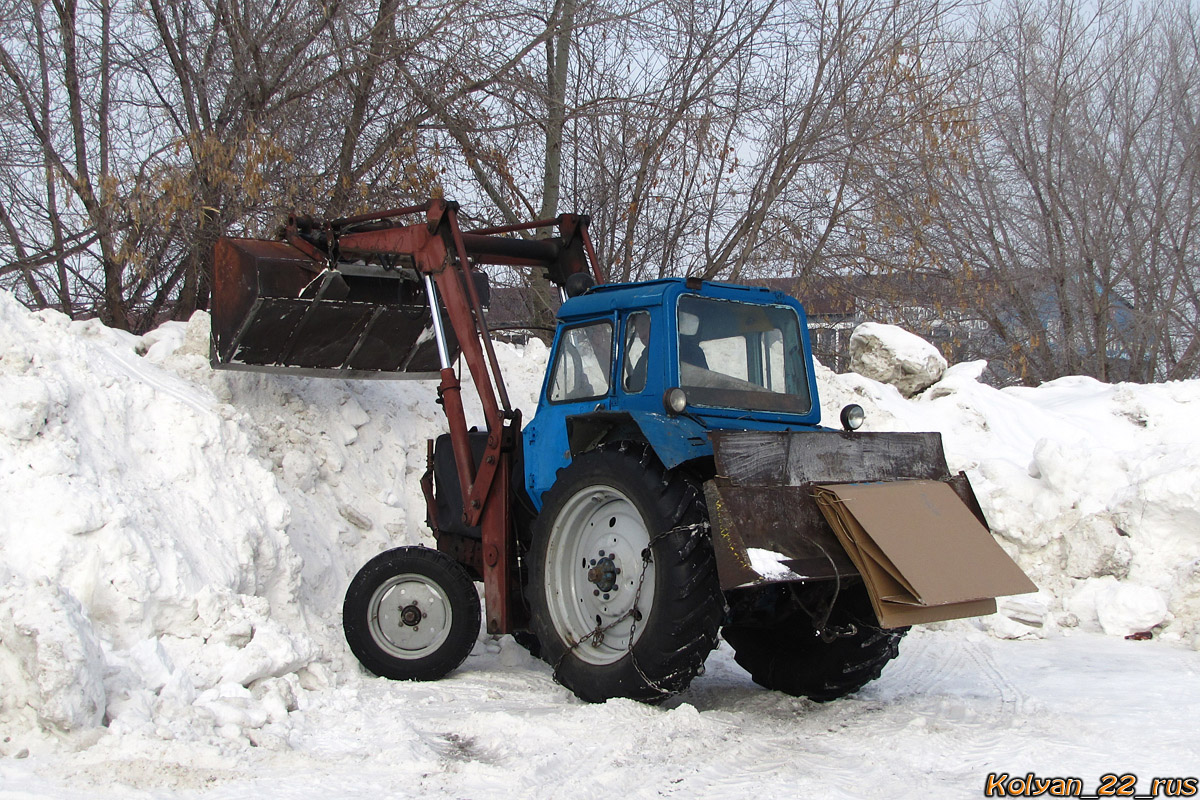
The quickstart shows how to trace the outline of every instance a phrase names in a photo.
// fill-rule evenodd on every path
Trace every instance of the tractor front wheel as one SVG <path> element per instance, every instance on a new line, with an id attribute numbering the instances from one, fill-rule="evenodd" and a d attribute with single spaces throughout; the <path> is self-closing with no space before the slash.
<path id="1" fill-rule="evenodd" d="M 703 493 L 683 475 L 664 471 L 648 447 L 632 444 L 583 453 L 560 472 L 534 524 L 530 576 L 526 592 L 531 610 L 533 630 L 541 644 L 541 657 L 553 666 L 556 679 L 586 701 L 599 702 L 618 696 L 656 703 L 687 687 L 717 643 L 716 634 L 724 609 L 705 515 Z"/>
<path id="2" fill-rule="evenodd" d="M 350 649 L 366 669 L 379 676 L 395 680 L 436 680 L 458 667 L 472 650 L 480 630 L 480 602 L 472 580 L 463 567 L 445 553 L 422 547 L 401 547 L 381 553 L 361 568 L 347 589 L 343 609 L 343 628 Z"/>

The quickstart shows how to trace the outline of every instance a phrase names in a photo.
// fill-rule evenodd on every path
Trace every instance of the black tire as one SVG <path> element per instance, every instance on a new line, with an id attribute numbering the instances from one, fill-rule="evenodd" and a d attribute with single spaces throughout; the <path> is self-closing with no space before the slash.
<path id="1" fill-rule="evenodd" d="M 402 547 L 379 554 L 360 569 L 347 589 L 343 609 L 343 629 L 350 649 L 366 669 L 378 676 L 396 680 L 437 680 L 458 667 L 472 650 L 480 630 L 480 601 L 474 585 L 464 568 L 445 553 L 422 547 Z"/>
<path id="2" fill-rule="evenodd" d="M 899 654 L 898 644 L 909 628 L 885 629 L 879 627 L 864 587 L 857 586 L 841 591 L 826 626 L 827 631 L 843 634 L 827 640 L 820 635 L 808 613 L 798 612 L 770 626 L 726 625 L 721 634 L 733 649 L 735 659 L 759 685 L 795 696 L 804 696 L 819 702 L 831 701 L 854 692 L 879 677 L 887 663 Z"/>
<path id="3" fill-rule="evenodd" d="M 517 644 L 527 651 L 534 658 L 541 658 L 541 644 L 537 636 L 530 631 L 514 631 L 511 635 Z"/>
<path id="4" fill-rule="evenodd" d="M 705 659 L 717 643 L 717 632 L 724 610 L 701 490 L 681 474 L 665 472 L 648 447 L 634 443 L 584 453 L 559 472 L 534 525 L 529 583 L 526 588 L 533 631 L 541 645 L 541 657 L 554 667 L 555 678 L 585 701 L 598 702 L 619 696 L 655 703 L 685 689 L 702 669 Z"/>

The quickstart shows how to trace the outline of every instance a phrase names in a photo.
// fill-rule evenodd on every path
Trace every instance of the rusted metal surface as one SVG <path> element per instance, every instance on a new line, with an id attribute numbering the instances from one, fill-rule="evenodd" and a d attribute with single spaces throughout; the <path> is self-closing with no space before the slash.
<path id="1" fill-rule="evenodd" d="M 303 288 L 320 272 L 321 265 L 286 243 L 248 239 L 221 238 L 217 243 L 214 252 L 214 274 L 212 318 L 212 336 L 215 353 L 222 363 L 228 361 L 237 339 L 254 304 L 262 297 L 298 297 Z"/>
<path id="2" fill-rule="evenodd" d="M 785 578 L 760 575 L 752 569 L 748 549 L 753 548 L 778 554 L 781 562 L 796 575 L 787 579 L 822 580 L 856 575 L 857 571 L 822 514 L 808 486 L 736 486 L 717 478 L 705 486 L 722 588 L 727 589 L 751 583 L 776 582 Z"/>
<path id="3" fill-rule="evenodd" d="M 413 289 L 399 286 L 400 280 L 352 279 L 352 286 L 336 272 L 321 272 L 318 263 L 287 243 L 240 239 L 221 239 L 216 246 L 214 268 L 214 298 L 212 316 L 213 364 L 220 368 L 302 371 L 308 374 L 348 377 L 377 372 L 391 377 L 436 378 L 439 364 L 430 332 L 430 313 L 427 303 L 417 301 Z"/>
<path id="4" fill-rule="evenodd" d="M 429 202 L 417 205 L 391 209 L 336 219 L 329 223 L 330 228 L 339 228 L 349 225 L 410 215 L 425 212 L 429 206 Z"/>
<path id="5" fill-rule="evenodd" d="M 480 522 L 482 533 L 483 574 L 486 603 L 486 629 L 491 634 L 509 633 L 516 628 L 517 612 L 520 607 L 518 589 L 515 584 L 516 567 L 515 532 L 512 519 L 511 472 L 510 453 L 502 452 L 499 456 L 499 464 L 489 488 Z"/>
<path id="6" fill-rule="evenodd" d="M 750 585 L 762 580 L 762 576 L 751 566 L 747 545 L 742 534 L 742 523 L 747 519 L 732 512 L 714 480 L 704 482 L 704 490 L 715 556 L 721 587 L 726 590 L 745 585 Z"/>
<path id="7" fill-rule="evenodd" d="M 451 237 L 454 241 L 461 282 L 466 287 L 471 313 L 474 319 L 474 330 L 484 347 L 491 374 L 492 389 L 499 399 L 502 411 L 507 416 L 511 411 L 511 406 L 486 320 L 475 281 L 471 279 L 469 272 L 469 258 L 461 230 L 458 225 L 456 213 L 448 213 L 445 218 Z"/>
<path id="8" fill-rule="evenodd" d="M 483 547 L 480 540 L 453 533 L 442 532 L 437 535 L 436 542 L 436 548 L 450 556 L 467 568 L 469 573 L 473 579 L 480 580 L 484 572 L 483 561 Z"/>
<path id="9" fill-rule="evenodd" d="M 736 485 L 781 485 L 796 486 L 812 482 L 864 482 L 905 478 L 941 480 L 949 477 L 940 433 L 891 433 L 819 431 L 780 432 L 714 431 L 710 435 L 716 456 L 718 473 Z"/>

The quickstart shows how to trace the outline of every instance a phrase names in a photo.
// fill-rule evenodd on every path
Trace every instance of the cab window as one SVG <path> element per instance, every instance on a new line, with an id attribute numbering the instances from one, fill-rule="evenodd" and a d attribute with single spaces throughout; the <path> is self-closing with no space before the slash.
<path id="1" fill-rule="evenodd" d="M 564 331 L 560 339 L 549 395 L 550 402 L 564 402 L 600 398 L 609 393 L 612 361 L 612 323 L 606 321 L 577 327 Z"/>
<path id="2" fill-rule="evenodd" d="M 640 311 L 631 314 L 626 318 L 622 366 L 623 388 L 626 393 L 634 394 L 642 392 L 646 385 L 647 366 L 649 361 L 650 316 L 648 312 Z"/>

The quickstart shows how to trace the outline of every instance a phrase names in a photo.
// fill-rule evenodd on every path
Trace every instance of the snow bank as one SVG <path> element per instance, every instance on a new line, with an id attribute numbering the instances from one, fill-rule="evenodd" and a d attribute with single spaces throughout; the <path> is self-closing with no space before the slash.
<path id="1" fill-rule="evenodd" d="M 823 413 L 829 419 L 847 402 L 858 402 L 868 411 L 864 430 L 940 430 L 951 470 L 966 470 L 995 534 L 1041 589 L 1040 594 L 1001 600 L 1001 614 L 985 621 L 992 633 L 1002 636 L 1043 636 L 1068 627 L 1121 635 L 1157 629 L 1167 638 L 1179 638 L 1200 649 L 1200 478 L 1200 432 L 1192 422 L 1200 411 L 1200 380 L 1151 385 L 1106 384 L 1084 377 L 1063 378 L 1035 388 L 1015 387 L 998 390 L 979 382 L 985 362 L 952 365 L 941 379 L 912 401 L 904 399 L 897 389 L 854 374 L 836 375 L 819 367 Z"/>
<path id="2" fill-rule="evenodd" d="M 210 370 L 206 314 L 136 337 L 50 312 L 30 313 L 0 293 L 0 718 L 0 755 L 63 741 L 83 745 L 99 725 L 115 733 L 232 747 L 287 748 L 293 718 L 311 692 L 359 680 L 359 669 L 341 639 L 339 612 L 345 585 L 361 564 L 385 548 L 429 540 L 418 480 L 425 467 L 425 439 L 444 429 L 431 382 L 320 380 Z M 906 400 L 895 387 L 857 375 L 818 371 L 826 419 L 851 400 L 867 408 L 867 429 L 941 430 L 952 469 L 966 469 L 1001 541 L 1042 588 L 1041 594 L 1004 601 L 1002 613 L 983 623 L 996 636 L 1045 636 L 1073 627 L 1122 635 L 1148 629 L 1194 642 L 1200 635 L 1200 434 L 1189 424 L 1200 408 L 1200 382 L 1116 387 L 1071 377 L 1034 389 L 995 390 L 978 382 L 983 363 L 954 365 L 916 400 Z M 515 405 L 532 412 L 548 353 L 536 340 L 524 348 L 496 345 Z"/>
<path id="3" fill-rule="evenodd" d="M 0 701 L 0 725 L 67 733 L 121 720 L 123 711 L 139 706 L 148 721 L 178 698 L 190 705 L 197 695 L 226 679 L 245 686 L 303 668 L 320 652 L 309 634 L 298 599 L 303 561 L 288 540 L 289 504 L 256 451 L 256 438 L 235 408 L 217 402 L 206 389 L 156 366 L 141 353 L 155 338 L 140 340 L 93 323 L 74 323 L 54 312 L 29 314 L 5 294 L 0 297 L 0 464 L 0 551 L 0 657 L 5 679 Z M 222 638 L 219 623 L 252 606 L 235 635 Z M 229 675 L 217 675 L 211 664 L 223 663 Z M 188 728 L 203 732 L 204 726 L 189 718 Z M 159 653 L 153 663 L 138 654 Z"/>
<path id="4" fill-rule="evenodd" d="M 350 382 L 215 372 L 208 365 L 208 315 L 137 337 L 47 311 L 33 314 L 0 293 L 0 623 L 0 754 L 61 739 L 86 741 L 85 731 L 99 726 L 164 738 L 284 746 L 290 712 L 301 706 L 306 690 L 323 688 L 358 672 L 341 639 L 338 611 L 349 576 L 374 553 L 400 544 L 428 541 L 418 480 L 425 467 L 425 439 L 442 427 L 434 389 L 429 383 Z M 497 347 L 519 387 L 512 394 L 525 403 L 546 356 L 540 344 L 528 348 L 529 363 L 513 347 Z"/>

